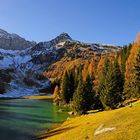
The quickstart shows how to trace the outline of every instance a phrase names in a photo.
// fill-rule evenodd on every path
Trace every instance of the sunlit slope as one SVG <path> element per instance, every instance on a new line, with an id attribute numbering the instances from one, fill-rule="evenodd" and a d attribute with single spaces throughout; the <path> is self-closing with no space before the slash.
<path id="1" fill-rule="evenodd" d="M 97 113 L 74 118 L 67 121 L 58 128 L 47 133 L 42 136 L 42 138 L 49 140 L 87 140 L 85 139 L 92 140 L 140 140 L 140 101 L 133 103 L 133 107 L 126 107 L 119 109 L 110 111 L 106 111 Z M 95 132 L 97 132 L 97 128 L 99 129 L 98 132 L 102 132 L 96 135 L 95 136 Z M 109 131 L 108 129 L 105 133 L 106 128 L 111 130 Z M 101 127 L 100 129 L 98 128 Z"/>

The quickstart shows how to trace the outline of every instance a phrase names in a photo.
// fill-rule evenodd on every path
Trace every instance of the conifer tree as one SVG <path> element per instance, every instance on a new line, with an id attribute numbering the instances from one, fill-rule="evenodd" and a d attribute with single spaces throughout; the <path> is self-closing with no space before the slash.
<path id="1" fill-rule="evenodd" d="M 116 101 L 115 99 L 116 104 L 122 101 L 123 95 L 122 96 L 123 91 L 124 83 L 123 75 L 121 71 L 118 63 L 118 59 L 116 57 L 114 62 L 113 69 L 112 73 L 113 72 L 112 78 L 114 82 L 114 88 L 115 92 L 114 94 Z"/>
<path id="2" fill-rule="evenodd" d="M 109 73 L 110 75 L 109 71 L 110 65 L 110 61 L 107 59 L 105 62 L 102 74 L 100 79 L 100 83 L 99 86 L 98 91 L 100 98 L 100 99 L 102 103 L 104 108 L 107 108 L 107 106 L 109 91 L 107 90 L 109 90 L 107 86 L 108 86 L 108 83 Z"/>
<path id="3" fill-rule="evenodd" d="M 53 97 L 56 98 L 59 93 L 59 89 L 58 85 L 56 85 L 54 90 Z"/>
<path id="4" fill-rule="evenodd" d="M 66 71 L 63 78 L 62 83 L 61 89 L 62 93 L 61 91 L 62 95 L 62 99 L 64 103 L 68 103 L 72 100 L 75 89 L 75 85 L 74 74 L 72 70 L 68 70 L 70 71 Z"/>
<path id="5" fill-rule="evenodd" d="M 82 71 L 82 75 L 84 82 L 88 74 L 89 61 L 86 61 L 83 67 Z"/>
<path id="6" fill-rule="evenodd" d="M 86 107 L 85 102 L 86 104 L 85 99 L 85 95 L 83 82 L 82 75 L 79 75 L 79 79 L 78 86 L 75 92 L 74 91 L 73 102 L 73 108 L 76 113 L 80 115 L 83 114 L 87 113 L 86 112 L 86 110 L 85 105 Z"/>
<path id="7" fill-rule="evenodd" d="M 93 78 L 94 76 L 89 77 L 91 76 L 88 74 L 85 80 L 84 82 L 82 78 L 82 73 L 81 75 L 80 73 L 79 78 L 78 86 L 74 94 L 73 101 L 73 107 L 76 113 L 77 112 L 79 114 L 84 114 L 89 110 L 92 108 L 96 109 L 95 108 L 95 107 L 99 109 L 99 108 L 96 106 L 101 104 L 99 103 L 100 101 L 93 88 L 94 87 L 93 82 Z"/>
<path id="8" fill-rule="evenodd" d="M 136 60 L 138 52 L 139 52 L 140 40 L 140 36 L 139 34 L 136 40 L 133 44 L 131 49 L 130 52 L 129 56 L 126 62 L 126 67 L 125 76 L 124 91 L 124 95 L 125 99 L 131 99 L 136 97 L 136 76 L 137 78 L 136 73 L 136 69 L 135 64 L 136 66 L 138 62 L 135 62 L 138 60 Z"/>
<path id="9" fill-rule="evenodd" d="M 70 86 L 68 75 L 68 72 L 66 71 L 63 78 L 62 82 L 61 91 L 62 89 L 61 94 L 62 97 L 61 97 L 64 103 L 69 103 L 70 99 L 70 90 L 69 86 Z"/>
<path id="10" fill-rule="evenodd" d="M 86 105 L 85 103 L 86 107 L 85 105 L 87 111 L 91 109 L 101 109 L 102 108 L 102 104 L 97 93 L 96 93 L 94 89 L 94 85 L 93 80 L 95 79 L 93 74 L 91 75 L 88 74 L 84 83 L 84 87 L 85 97 Z"/>
<path id="11" fill-rule="evenodd" d="M 93 81 L 90 76 L 89 74 L 88 74 L 84 82 L 82 83 L 84 83 L 84 87 L 85 99 L 85 110 L 89 110 L 91 107 L 92 106 L 95 94 L 94 90 L 93 89 Z"/>
<path id="12" fill-rule="evenodd" d="M 75 74 L 73 70 L 70 70 L 69 73 L 68 77 L 69 83 L 69 91 L 70 89 L 69 99 L 72 100 L 75 89 Z"/>
<path id="13" fill-rule="evenodd" d="M 121 60 L 121 70 L 124 75 L 126 68 L 126 61 L 130 53 L 131 47 L 132 49 L 132 44 L 130 44 L 125 46 L 124 46 L 120 52 Z"/>
<path id="14" fill-rule="evenodd" d="M 93 60 L 92 60 L 88 67 L 88 73 L 90 76 L 91 78 L 93 75 Z"/>
<path id="15" fill-rule="evenodd" d="M 74 74 L 75 72 L 74 77 L 74 79 L 75 83 L 74 81 L 75 89 L 76 91 L 80 77 L 79 75 L 82 75 L 82 72 L 83 66 L 81 65 L 76 68 Z"/>
<path id="16" fill-rule="evenodd" d="M 121 98 L 119 86 L 118 84 L 120 79 L 119 79 L 120 77 L 118 75 L 118 65 L 115 61 L 114 68 L 112 65 L 110 61 L 108 60 L 105 62 L 103 74 L 101 79 L 100 81 L 99 92 L 98 90 L 100 97 L 101 101 L 104 107 L 104 108 L 108 108 L 113 109 L 117 107 L 117 105 L 121 100 Z"/>
<path id="17" fill-rule="evenodd" d="M 60 94 L 60 88 L 57 84 L 54 90 L 54 93 L 53 94 L 54 100 L 53 100 L 56 105 L 58 105 L 62 103 L 62 100 Z"/>
<path id="18" fill-rule="evenodd" d="M 134 97 L 140 98 L 140 48 L 136 58 L 135 72 L 135 93 Z"/>

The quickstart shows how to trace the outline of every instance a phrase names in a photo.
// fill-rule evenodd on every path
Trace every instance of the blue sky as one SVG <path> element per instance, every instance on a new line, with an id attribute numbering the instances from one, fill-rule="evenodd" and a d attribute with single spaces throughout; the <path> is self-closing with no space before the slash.
<path id="1" fill-rule="evenodd" d="M 136 35 L 140 32 L 140 10 L 139 8 L 140 4 L 140 0 L 0 0 L 0 28 L 8 31 L 9 32 L 13 32 L 18 34 L 24 37 L 29 40 L 33 40 L 38 42 L 41 41 L 46 41 L 51 39 L 58 35 L 62 32 L 67 32 L 72 38 L 86 42 L 106 43 L 110 44 L 123 45 L 131 42 L 135 40 Z"/>

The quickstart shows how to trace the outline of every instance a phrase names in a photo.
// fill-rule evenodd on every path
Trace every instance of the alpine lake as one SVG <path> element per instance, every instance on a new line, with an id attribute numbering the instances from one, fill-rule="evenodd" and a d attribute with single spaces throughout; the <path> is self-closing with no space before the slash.
<path id="1" fill-rule="evenodd" d="M 0 99 L 0 140 L 27 140 L 36 139 L 39 133 L 51 128 L 56 125 L 62 123 L 68 117 L 68 113 L 64 112 L 59 113 L 58 111 L 58 107 L 52 104 L 54 103 L 50 100 L 46 100 L 26 99 Z"/>

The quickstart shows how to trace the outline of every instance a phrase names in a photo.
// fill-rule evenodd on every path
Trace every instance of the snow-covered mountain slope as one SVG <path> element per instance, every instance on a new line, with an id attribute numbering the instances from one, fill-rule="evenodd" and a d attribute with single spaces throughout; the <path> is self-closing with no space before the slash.
<path id="1" fill-rule="evenodd" d="M 106 45 L 94 43 L 85 43 L 78 41 L 72 39 L 67 33 L 63 33 L 56 37 L 56 38 L 46 42 L 41 42 L 35 45 L 31 45 L 25 44 L 25 46 L 20 48 L 25 48 L 27 49 L 19 50 L 15 50 L 18 46 L 15 46 L 14 50 L 10 50 L 11 46 L 7 47 L 8 45 L 7 43 L 9 39 L 15 39 L 20 38 L 18 35 L 14 34 L 10 34 L 5 31 L 1 30 L 0 31 L 0 70 L 7 71 L 8 69 L 11 71 L 9 75 L 10 75 L 11 79 L 7 84 L 6 87 L 6 93 L 2 94 L 0 94 L 0 97 L 17 97 L 25 95 L 39 94 L 40 90 L 49 86 L 49 80 L 44 78 L 42 74 L 48 67 L 52 65 L 58 61 L 60 61 L 63 59 L 70 60 L 79 58 L 86 59 L 90 59 L 94 54 L 95 53 L 105 53 L 119 51 L 121 48 L 117 46 L 110 45 Z M 5 43 L 4 47 L 1 47 L 1 39 L 2 39 L 5 38 Z M 27 40 L 22 39 L 25 41 Z"/>
<path id="2" fill-rule="evenodd" d="M 53 52 L 63 48 L 66 49 L 70 49 L 75 47 L 73 46 L 77 46 L 79 49 L 83 50 L 82 49 L 86 50 L 84 49 L 91 49 L 97 53 L 106 52 L 110 52 L 119 50 L 122 49 L 118 46 L 108 44 L 104 44 L 90 43 L 84 43 L 79 41 L 73 40 L 67 33 L 63 33 L 61 34 L 54 39 L 50 40 L 52 41 L 45 42 L 41 42 L 36 45 L 35 46 L 31 48 L 31 50 L 33 53 L 38 52 L 37 54 L 42 53 L 49 52 Z"/>
<path id="3" fill-rule="evenodd" d="M 45 42 L 41 42 L 34 46 L 29 49 L 28 49 L 27 53 L 31 55 L 32 59 L 32 62 L 38 64 L 46 64 L 46 66 L 51 64 L 52 63 L 57 61 L 66 56 L 84 57 L 90 54 L 97 53 L 106 53 L 111 52 L 120 51 L 121 47 L 112 45 L 101 44 L 93 43 L 85 43 L 78 41 L 74 40 L 66 33 L 62 33 L 54 39 L 50 40 L 52 41 Z"/>
<path id="4" fill-rule="evenodd" d="M 26 40 L 18 35 L 13 33 L 11 34 L 1 29 L 0 30 L 0 48 L 6 49 L 17 50 L 22 50 L 33 46 L 36 45 L 36 42 L 32 41 L 32 42 Z"/>
<path id="5" fill-rule="evenodd" d="M 16 51 L 10 50 L 8 50 L 0 49 L 0 68 L 7 68 L 13 65 L 14 64 L 16 66 L 21 64 L 24 63 L 29 62 L 27 61 L 31 60 L 31 56 L 29 55 L 22 54 L 22 52 L 17 50 Z"/>
<path id="6" fill-rule="evenodd" d="M 4 94 L 0 94 L 0 97 L 18 97 L 28 95 L 34 95 L 39 94 L 39 90 L 40 90 L 49 86 L 49 80 L 41 77 L 41 71 L 42 73 L 41 67 L 43 66 L 39 65 L 36 65 L 31 62 L 32 58 L 31 55 L 30 55 L 27 53 L 28 49 L 27 49 L 23 51 L 15 51 L 0 49 L 0 70 L 5 71 L 5 75 L 8 70 L 12 71 L 11 73 L 10 71 L 9 77 L 11 77 L 11 79 L 6 85 L 6 91 Z M 4 82 L 5 84 L 5 81 L 1 80 L 1 75 L 0 78 L 0 82 Z M 3 78 L 4 80 L 4 77 Z"/>

